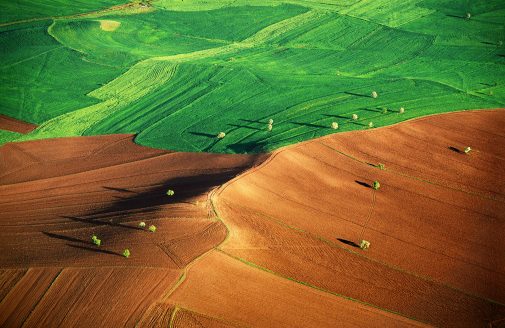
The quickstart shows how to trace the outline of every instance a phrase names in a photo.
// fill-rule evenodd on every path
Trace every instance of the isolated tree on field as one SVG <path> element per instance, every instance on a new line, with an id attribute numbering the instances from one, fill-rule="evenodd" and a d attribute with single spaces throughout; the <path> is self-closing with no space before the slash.
<path id="1" fill-rule="evenodd" d="M 267 126 L 267 130 L 270 131 L 272 131 L 273 127 L 273 125 L 272 124 L 268 124 Z"/>
<path id="2" fill-rule="evenodd" d="M 149 231 L 154 233 L 155 231 L 156 233 L 156 229 L 157 229 L 155 225 L 150 225 L 149 227 Z"/>
<path id="3" fill-rule="evenodd" d="M 93 235 L 91 239 L 92 239 L 93 244 L 97 245 L 95 246 L 100 246 L 101 244 L 101 240 L 95 235 Z"/>
<path id="4" fill-rule="evenodd" d="M 271 125 L 272 125 L 274 121 L 272 120 L 274 119 L 269 119 L 268 124 Z"/>
<path id="5" fill-rule="evenodd" d="M 352 118 L 353 120 L 357 120 L 358 119 L 358 115 L 356 114 L 352 114 Z"/>
<path id="6" fill-rule="evenodd" d="M 143 222 L 140 222 L 138 226 L 141 228 L 145 228 L 146 224 L 146 223 L 142 221 Z"/>
<path id="7" fill-rule="evenodd" d="M 465 154 L 469 154 L 472 150 L 471 147 L 466 147 L 464 150 Z"/>
<path id="8" fill-rule="evenodd" d="M 382 110 L 382 113 L 385 114 L 388 112 L 388 108 L 386 107 L 385 106 Z"/>
<path id="9" fill-rule="evenodd" d="M 381 170 L 385 170 L 385 164 L 382 163 L 378 163 L 376 167 L 380 169 Z"/>
<path id="10" fill-rule="evenodd" d="M 374 126 L 373 122 L 369 122 L 368 125 L 369 128 L 373 128 Z"/>
<path id="11" fill-rule="evenodd" d="M 129 258 L 131 254 L 129 250 L 130 249 L 125 249 L 122 254 L 124 257 Z"/>
<path id="12" fill-rule="evenodd" d="M 218 139 L 222 139 L 226 136 L 225 132 L 219 132 L 217 136 Z"/>
<path id="13" fill-rule="evenodd" d="M 403 114 L 405 111 L 404 107 L 400 107 L 399 112 L 401 114 Z"/>
<path id="14" fill-rule="evenodd" d="M 335 130 L 338 129 L 339 126 L 337 122 L 332 122 L 331 127 L 331 128 Z"/>
<path id="15" fill-rule="evenodd" d="M 379 181 L 375 180 L 377 181 L 374 181 L 372 187 L 374 190 L 378 190 L 380 189 L 380 185 Z"/>
<path id="16" fill-rule="evenodd" d="M 172 196 L 176 193 L 172 190 L 170 189 L 165 193 L 169 196 Z"/>
<path id="17" fill-rule="evenodd" d="M 372 91 L 371 93 L 371 97 L 375 99 L 378 98 L 378 93 L 376 91 Z"/>
<path id="18" fill-rule="evenodd" d="M 370 242 L 365 240 L 361 240 L 360 244 L 360 248 L 363 250 L 365 250 L 369 248 L 370 246 Z"/>
<path id="19" fill-rule="evenodd" d="M 470 19 L 471 17 L 471 13 L 466 13 L 466 19 Z"/>

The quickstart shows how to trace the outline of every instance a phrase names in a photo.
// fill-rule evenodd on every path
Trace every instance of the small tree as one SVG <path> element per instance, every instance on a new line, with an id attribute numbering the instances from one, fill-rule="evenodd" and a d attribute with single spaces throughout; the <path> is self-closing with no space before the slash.
<path id="1" fill-rule="evenodd" d="M 131 254 L 129 250 L 130 249 L 125 249 L 122 254 L 124 257 L 129 258 Z"/>
<path id="2" fill-rule="evenodd" d="M 225 132 L 219 132 L 217 136 L 218 139 L 222 139 L 226 136 Z"/>
<path id="3" fill-rule="evenodd" d="M 356 114 L 352 114 L 352 118 L 353 120 L 357 120 L 358 119 L 358 115 Z"/>
<path id="4" fill-rule="evenodd" d="M 369 122 L 368 125 L 369 128 L 373 128 L 374 126 L 373 122 Z"/>
<path id="5" fill-rule="evenodd" d="M 472 150 L 471 147 L 466 147 L 464 150 L 465 154 L 469 154 Z"/>
<path id="6" fill-rule="evenodd" d="M 378 93 L 376 91 L 372 91 L 371 93 L 371 97 L 375 99 L 378 98 Z"/>
<path id="7" fill-rule="evenodd" d="M 367 250 L 370 246 L 370 242 L 365 240 L 361 240 L 360 244 L 360 248 L 363 250 Z"/>
<path id="8" fill-rule="evenodd" d="M 146 223 L 142 221 L 143 222 L 141 222 L 137 225 L 141 228 L 145 228 L 146 224 Z"/>
<path id="9" fill-rule="evenodd" d="M 150 225 L 149 227 L 149 231 L 154 233 L 155 231 L 156 233 L 156 229 L 157 229 L 155 225 Z"/>
<path id="10" fill-rule="evenodd" d="M 372 188 L 375 190 L 379 190 L 380 188 L 380 184 L 377 180 L 373 182 Z"/>
<path id="11" fill-rule="evenodd" d="M 273 127 L 273 125 L 272 124 L 268 124 L 267 126 L 267 130 L 270 131 L 272 131 Z"/>
<path id="12" fill-rule="evenodd" d="M 403 114 L 405 111 L 404 107 L 400 107 L 399 112 L 401 114 Z"/>
<path id="13" fill-rule="evenodd" d="M 272 125 L 274 121 L 272 120 L 274 119 L 269 119 L 268 124 L 271 125 Z"/>
<path id="14" fill-rule="evenodd" d="M 97 245 L 95 246 L 100 246 L 101 244 L 101 240 L 95 235 L 93 235 L 91 239 L 92 239 L 93 244 Z"/>
<path id="15" fill-rule="evenodd" d="M 176 193 L 172 190 L 170 189 L 165 193 L 169 196 L 172 196 Z"/>
<path id="16" fill-rule="evenodd" d="M 335 130 L 338 129 L 339 126 L 337 122 L 332 122 L 331 124 L 331 128 Z"/>

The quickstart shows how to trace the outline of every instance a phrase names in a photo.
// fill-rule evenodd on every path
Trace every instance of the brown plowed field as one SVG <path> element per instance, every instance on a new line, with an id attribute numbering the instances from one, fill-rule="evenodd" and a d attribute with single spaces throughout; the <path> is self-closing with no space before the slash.
<path id="1" fill-rule="evenodd" d="M 281 149 L 267 156 L 167 152 L 134 145 L 132 135 L 68 138 L 6 144 L 0 150 L 0 326 L 10 327 L 366 327 L 498 327 L 505 322 L 505 135 L 505 110 L 454 113 L 424 118 L 384 128 L 337 134 Z M 137 226 L 142 221 L 157 226 L 154 234 Z M 371 242 L 371 249 L 364 251 L 356 246 L 362 238 Z M 90 241 L 93 234 L 103 241 L 99 248 Z M 375 179 L 382 183 L 377 192 L 370 187 Z M 132 252 L 128 260 L 121 255 L 126 247 Z M 468 145 L 474 149 L 467 155 L 461 151 Z M 175 190 L 175 196 L 166 196 L 167 189 Z M 383 162 L 385 170 L 372 166 Z"/>
<path id="2" fill-rule="evenodd" d="M 186 265 L 226 239 L 226 228 L 215 216 L 209 205 L 208 192 L 253 165 L 258 160 L 258 156 L 179 153 L 156 150 L 135 145 L 130 134 L 109 136 L 68 138 L 8 144 L 0 148 L 0 288 L 0 327 L 68 327 L 73 326 L 132 327 L 143 319 L 147 313 L 176 283 Z M 103 243 L 99 247 L 92 244 L 91 235 L 97 235 Z M 158 230 L 153 234 L 146 229 L 153 223 Z M 127 247 L 132 256 L 127 259 L 121 255 Z M 175 190 L 175 196 L 166 196 L 167 189 Z M 148 225 L 143 229 L 137 225 L 143 220 Z"/>
<path id="3" fill-rule="evenodd" d="M 215 196 L 218 212 L 231 232 L 227 242 L 219 247 L 226 253 L 290 278 L 330 292 L 346 296 L 438 326 L 477 327 L 505 317 L 505 203 L 505 137 L 502 127 L 505 123 L 505 110 L 458 113 L 429 117 L 385 128 L 333 135 L 276 151 L 265 163 L 224 186 Z M 365 252 L 354 246 L 362 239 L 371 241 L 371 248 Z M 370 186 L 375 179 L 381 182 L 381 188 L 375 192 Z M 387 170 L 380 170 L 371 164 L 384 163 Z M 468 154 L 461 152 L 468 145 L 474 150 Z"/>
<path id="4" fill-rule="evenodd" d="M 21 133 L 25 134 L 30 132 L 34 130 L 37 126 L 34 124 L 29 123 L 12 118 L 4 115 L 0 114 L 0 130 L 4 130 Z"/>

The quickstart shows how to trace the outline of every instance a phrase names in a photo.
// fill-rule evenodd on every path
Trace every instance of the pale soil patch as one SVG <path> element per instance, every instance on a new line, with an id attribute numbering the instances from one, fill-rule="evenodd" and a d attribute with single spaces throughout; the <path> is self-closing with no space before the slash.
<path id="1" fill-rule="evenodd" d="M 100 28 L 105 31 L 111 32 L 116 30 L 121 24 L 120 22 L 112 20 L 98 20 L 98 21 L 100 24 Z"/>

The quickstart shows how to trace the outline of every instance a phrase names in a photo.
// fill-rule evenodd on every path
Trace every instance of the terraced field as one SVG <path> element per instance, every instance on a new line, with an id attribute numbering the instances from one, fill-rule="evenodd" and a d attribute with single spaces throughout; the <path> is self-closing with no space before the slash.
<path id="1" fill-rule="evenodd" d="M 451 1 L 330 1 L 323 4 L 313 1 L 183 1 L 160 1 L 145 5 L 138 4 L 106 11 L 3 26 L 0 35 L 9 50 L 2 53 L 1 111 L 7 115 L 41 125 L 37 130 L 26 136 L 12 136 L 8 139 L 24 140 L 67 136 L 134 133 L 138 144 L 174 150 L 238 153 L 268 151 L 286 145 L 332 133 L 331 122 L 339 123 L 338 132 L 368 128 L 370 122 L 377 127 L 425 115 L 465 109 L 502 107 L 505 101 L 504 74 L 505 7 L 500 0 L 455 4 Z M 215 137 L 221 130 L 228 136 L 218 141 Z M 267 131 L 268 119 L 274 119 L 273 130 Z M 376 99 L 370 96 L 372 91 L 379 93 Z M 351 120 L 352 114 L 358 114 L 358 120 Z M 399 114 L 399 107 L 405 108 L 405 113 Z"/>

